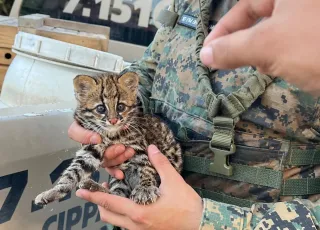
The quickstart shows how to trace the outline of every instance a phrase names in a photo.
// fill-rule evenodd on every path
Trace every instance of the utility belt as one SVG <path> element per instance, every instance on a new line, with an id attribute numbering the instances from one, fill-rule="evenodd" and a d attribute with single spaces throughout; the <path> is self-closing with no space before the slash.
<path id="1" fill-rule="evenodd" d="M 316 194 L 320 194 L 320 178 L 313 178 L 291 179 L 284 180 L 284 174 L 283 169 L 289 166 L 294 167 L 320 165 L 320 149 L 302 149 L 292 146 L 289 147 L 289 151 L 283 151 L 258 148 L 253 148 L 239 145 L 235 145 L 236 151 L 230 155 L 225 165 L 232 168 L 232 172 L 230 175 L 226 175 L 218 173 L 214 169 L 216 156 L 223 153 L 209 148 L 212 153 L 213 157 L 204 157 L 196 156 L 200 154 L 186 151 L 184 153 L 184 174 L 195 173 L 210 176 L 214 178 L 222 178 L 239 182 L 239 183 L 243 182 L 258 186 L 266 187 L 280 191 L 279 192 L 279 196 L 307 196 Z M 223 193 L 205 189 L 200 187 L 193 186 L 201 197 L 245 207 L 250 207 L 256 202 L 246 199 L 242 199 L 229 195 Z M 242 159 L 244 155 L 248 158 L 250 155 L 262 158 L 265 156 L 272 156 L 279 159 L 282 165 L 281 169 L 275 170 L 265 167 L 252 166 L 245 164 L 246 159 Z M 209 145 L 210 142 L 202 142 L 202 144 Z M 181 147 L 185 148 L 183 142 Z M 192 142 L 190 144 L 195 145 Z"/>

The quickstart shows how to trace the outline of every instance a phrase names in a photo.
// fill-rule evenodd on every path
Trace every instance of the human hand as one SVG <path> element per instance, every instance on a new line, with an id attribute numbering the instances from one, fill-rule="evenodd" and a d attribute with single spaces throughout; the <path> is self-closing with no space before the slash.
<path id="1" fill-rule="evenodd" d="M 123 179 L 124 175 L 122 171 L 114 167 L 121 164 L 132 157 L 136 152 L 131 148 L 126 148 L 124 145 L 118 144 L 109 147 L 105 152 L 104 157 L 104 166 L 107 172 L 112 176 L 118 179 Z M 73 122 L 68 131 L 68 134 L 70 138 L 80 143 L 85 144 L 98 144 L 102 142 L 100 135 L 91 131 L 85 129 L 80 126 L 77 122 Z"/>
<path id="2" fill-rule="evenodd" d="M 77 190 L 77 196 L 98 205 L 100 213 L 101 220 L 116 226 L 132 230 L 142 230 L 146 229 L 159 230 L 175 229 L 194 230 L 199 229 L 201 221 L 203 207 L 201 198 L 197 194 L 183 179 L 180 175 L 173 167 L 164 155 L 160 153 L 158 149 L 153 145 L 148 148 L 149 159 L 159 174 L 161 179 L 160 191 L 161 195 L 155 203 L 144 206 L 136 204 L 132 200 L 118 196 L 99 192 L 92 193 L 87 190 Z"/>
<path id="3" fill-rule="evenodd" d="M 221 19 L 206 39 L 200 55 L 202 62 L 206 65 L 216 69 L 231 69 L 243 66 L 255 66 L 261 72 L 276 77 L 281 77 L 285 79 L 306 91 L 314 94 L 319 95 L 320 89 L 320 42 L 320 16 L 319 12 L 320 6 L 320 1 L 316 0 L 301 1 L 281 0 L 241 0 Z M 259 18 L 265 18 L 259 23 L 254 25 Z"/>

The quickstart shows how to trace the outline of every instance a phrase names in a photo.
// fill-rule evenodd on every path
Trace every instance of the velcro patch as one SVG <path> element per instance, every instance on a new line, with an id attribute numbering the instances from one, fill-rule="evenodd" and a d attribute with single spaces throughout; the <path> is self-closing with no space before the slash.
<path id="1" fill-rule="evenodd" d="M 181 25 L 182 25 L 195 30 L 197 26 L 197 17 L 191 15 L 185 14 L 183 14 L 179 19 L 178 24 Z"/>

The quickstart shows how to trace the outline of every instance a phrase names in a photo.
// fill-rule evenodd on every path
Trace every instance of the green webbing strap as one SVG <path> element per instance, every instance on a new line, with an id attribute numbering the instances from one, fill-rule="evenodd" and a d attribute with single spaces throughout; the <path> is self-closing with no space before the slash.
<path id="1" fill-rule="evenodd" d="M 260 167 L 256 167 L 244 165 L 236 164 L 231 164 L 233 168 L 233 175 L 229 176 L 221 175 L 223 174 L 212 173 L 210 169 L 210 164 L 213 162 L 205 158 L 187 155 L 184 155 L 184 167 L 183 165 L 184 170 L 197 173 L 202 174 L 239 181 L 245 182 L 258 185 L 280 189 L 282 184 L 282 172 Z"/>
<path id="2" fill-rule="evenodd" d="M 282 196 L 294 196 L 307 195 L 320 194 L 320 178 L 305 178 L 301 179 L 292 179 L 284 181 L 282 186 L 281 193 Z"/>
<path id="3" fill-rule="evenodd" d="M 252 69 L 252 74 L 245 84 L 237 91 L 226 97 L 226 96 L 222 94 L 217 96 L 213 91 L 211 87 L 211 83 L 209 77 L 210 72 L 208 67 L 204 66 L 200 58 L 200 50 L 202 49 L 205 38 L 208 34 L 208 29 L 210 17 L 210 11 L 211 1 L 205 0 L 199 0 L 200 11 L 200 15 L 198 19 L 197 32 L 197 46 L 196 50 L 197 60 L 197 69 L 199 76 L 199 84 L 200 92 L 205 98 L 207 105 L 207 117 L 213 121 L 214 129 L 212 139 L 209 146 L 215 156 L 215 161 L 210 169 L 213 172 L 226 176 L 232 175 L 233 171 L 232 166 L 229 166 L 228 160 L 228 156 L 235 152 L 234 139 L 234 128 L 235 124 L 239 119 L 239 115 L 248 109 L 255 100 L 264 92 L 266 88 L 272 81 L 270 77 L 266 75 L 259 74 L 256 70 Z M 221 117 L 216 117 L 221 113 Z"/>
<path id="4" fill-rule="evenodd" d="M 311 165 L 315 165 L 320 164 L 320 149 L 311 149 L 307 150 L 295 149 L 291 149 L 287 157 L 287 159 L 286 164 L 292 166 L 298 166 Z"/>
<path id="5" fill-rule="evenodd" d="M 218 113 L 221 107 L 221 101 L 215 94 L 208 92 L 206 96 L 205 95 L 206 100 L 207 110 L 208 115 L 207 116 L 211 119 L 215 117 Z"/>
<path id="6" fill-rule="evenodd" d="M 224 194 L 203 189 L 198 188 L 194 188 L 194 190 L 198 193 L 200 197 L 205 198 L 207 198 L 218 202 L 225 203 L 242 207 L 246 207 L 250 208 L 254 203 L 254 202 L 247 200 L 234 197 Z"/>
<path id="7" fill-rule="evenodd" d="M 179 15 L 175 12 L 168 10 L 164 10 L 166 9 L 162 10 L 161 11 L 157 19 L 158 22 L 165 26 L 174 27 L 178 19 Z"/>
<path id="8" fill-rule="evenodd" d="M 198 18 L 196 32 L 196 38 L 197 45 L 196 50 L 197 64 L 196 62 L 198 77 L 198 82 L 200 90 L 201 95 L 205 98 L 208 109 L 208 113 L 211 114 L 211 118 L 215 116 L 217 111 L 220 110 L 220 106 L 215 103 L 219 103 L 215 94 L 212 89 L 211 84 L 209 78 L 209 74 L 210 72 L 208 67 L 203 64 L 200 58 L 200 52 L 203 46 L 204 41 L 208 33 L 207 28 L 209 27 L 210 13 L 210 9 L 211 1 L 203 0 L 199 0 L 200 11 L 200 15 Z M 216 111 L 211 111 L 211 109 L 216 109 Z"/>
<path id="9" fill-rule="evenodd" d="M 214 117 L 213 120 L 214 128 L 212 138 L 210 142 L 209 147 L 214 155 L 214 162 L 210 163 L 210 168 L 209 170 L 213 173 L 218 173 L 227 176 L 231 176 L 233 173 L 233 166 L 230 165 L 228 160 L 230 155 L 235 153 L 236 147 L 233 142 L 234 142 L 234 121 L 232 118 L 220 117 Z"/>
<path id="10" fill-rule="evenodd" d="M 281 196 L 298 196 L 305 195 L 320 194 L 320 178 L 314 178 L 310 179 L 311 178 L 307 179 L 287 180 L 286 185 L 283 189 L 281 193 Z M 250 208 L 251 206 L 255 204 L 255 202 L 249 200 L 237 198 L 235 197 L 218 192 L 214 192 L 209 190 L 203 189 L 198 188 L 194 187 L 194 190 L 198 193 L 200 197 L 210 199 L 219 202 L 225 203 L 242 207 L 246 207 Z"/>
<path id="11" fill-rule="evenodd" d="M 229 150 L 231 145 L 233 144 L 234 134 L 234 120 L 229 118 L 223 117 L 217 117 L 213 118 L 214 129 L 212 138 L 211 143 L 210 143 L 212 147 L 218 148 L 227 149 Z"/>
<path id="12" fill-rule="evenodd" d="M 227 96 L 227 97 L 223 95 L 219 95 L 219 98 L 221 98 L 222 107 L 222 111 L 223 115 L 236 119 L 245 111 L 249 108 L 256 99 L 265 92 L 266 88 L 272 83 L 273 79 L 267 75 L 261 74 L 255 70 L 251 70 L 253 71 L 249 78 L 246 82 L 239 90 L 232 93 Z"/>

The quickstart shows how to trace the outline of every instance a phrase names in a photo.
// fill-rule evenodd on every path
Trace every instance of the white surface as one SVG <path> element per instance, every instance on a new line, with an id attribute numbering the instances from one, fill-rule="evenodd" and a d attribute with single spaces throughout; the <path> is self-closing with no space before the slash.
<path id="1" fill-rule="evenodd" d="M 68 129 L 73 120 L 73 110 L 75 107 L 75 103 L 60 103 L 62 104 L 48 105 L 26 106 L 14 108 L 0 109 L 0 154 L 1 158 L 0 167 L 0 178 L 8 177 L 8 180 L 0 180 L 5 189 L 0 189 L 0 212 L 4 201 L 7 201 L 6 211 L 1 213 L 0 220 L 5 221 L 0 224 L 0 230 L 15 230 L 19 229 L 32 230 L 45 229 L 49 230 L 58 229 L 82 229 L 86 230 L 101 229 L 105 224 L 97 220 L 98 212 L 97 207 L 92 205 L 85 201 L 76 197 L 74 189 L 70 198 L 64 201 L 51 203 L 44 208 L 36 211 L 32 211 L 32 202 L 39 193 L 52 187 L 53 183 L 50 176 L 66 160 L 73 158 L 80 145 L 72 140 L 68 137 Z M 100 178 L 99 183 L 108 181 L 108 175 L 104 169 L 100 169 Z M 27 173 L 27 178 L 24 179 L 20 176 L 9 176 L 21 172 Z M 21 195 L 21 197 L 16 204 L 12 201 Z M 9 191 L 15 191 L 10 198 Z M 14 183 L 7 188 L 6 183 Z M 13 214 L 9 220 L 11 209 Z M 48 222 L 49 219 L 55 218 Z"/>
<path id="2" fill-rule="evenodd" d="M 10 66 L 7 72 L 3 85 L 0 100 L 9 107 L 13 107 L 27 105 L 49 104 L 75 100 L 74 96 L 73 79 L 80 74 L 94 75 L 98 73 L 108 72 L 111 73 L 119 73 L 128 63 L 124 62 L 122 57 L 108 53 L 87 48 L 23 32 L 19 32 L 16 36 L 12 51 L 17 54 Z"/>
<path id="3" fill-rule="evenodd" d="M 14 17 L 18 18 L 19 16 L 20 11 L 23 1 L 24 0 L 15 0 L 11 9 L 10 13 L 10 17 Z"/>
<path id="4" fill-rule="evenodd" d="M 2 89 L 0 100 L 0 159 L 0 174 L 1 182 L 5 189 L 0 189 L 0 207 L 1 217 L 0 230 L 14 230 L 23 228 L 27 230 L 46 229 L 83 229 L 87 230 L 98 229 L 106 229 L 106 224 L 99 221 L 97 206 L 76 197 L 74 190 L 69 199 L 59 202 L 55 202 L 39 210 L 33 210 L 32 200 L 40 193 L 52 187 L 54 182 L 51 177 L 55 170 L 60 169 L 58 173 L 62 173 L 62 167 L 69 159 L 73 158 L 80 145 L 68 137 L 68 129 L 73 120 L 73 112 L 76 105 L 73 90 L 73 78 L 79 74 L 94 74 L 105 71 L 100 68 L 95 69 L 82 67 L 79 63 L 69 64 L 43 58 L 44 53 L 36 54 L 32 52 L 32 47 L 37 47 L 32 39 L 21 43 L 30 48 L 29 54 L 34 54 L 34 56 L 14 50 L 17 55 L 8 69 Z M 100 169 L 99 183 L 108 181 L 108 175 L 104 169 Z M 85 60 L 85 55 L 82 49 L 75 49 L 74 54 Z M 60 51 L 53 46 L 49 53 L 51 56 L 55 51 L 58 58 Z M 88 52 L 88 61 L 91 57 L 93 53 Z M 76 61 L 76 57 L 71 60 Z"/>
<path id="5" fill-rule="evenodd" d="M 146 46 L 143 46 L 127 43 L 114 40 L 110 40 L 109 43 L 108 52 L 118 55 L 124 58 L 125 61 L 130 62 L 134 62 L 141 59 L 143 55 L 147 48 Z"/>
<path id="6" fill-rule="evenodd" d="M 36 35 L 23 32 L 20 32 L 16 35 L 13 49 L 21 52 L 28 53 L 33 56 L 36 56 L 40 58 L 45 59 L 54 60 L 58 62 L 89 68 L 101 71 L 119 73 L 123 68 L 123 59 L 122 57 L 105 52 L 92 49 L 48 38 Z"/>
<path id="7" fill-rule="evenodd" d="M 41 104 L 56 103 L 64 101 L 75 101 L 74 95 L 73 82 L 74 77 L 79 74 L 87 74 L 91 75 L 101 71 L 96 71 L 63 64 L 51 61 L 43 60 L 26 55 L 17 53 L 7 72 L 3 85 L 0 100 L 4 103 L 11 107 L 26 105 L 36 105 Z"/>
<path id="8" fill-rule="evenodd" d="M 0 109 L 6 108 L 9 107 L 5 104 L 0 100 Z"/>

